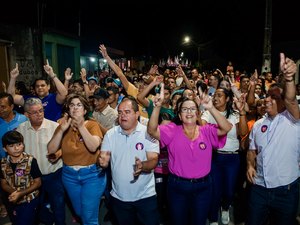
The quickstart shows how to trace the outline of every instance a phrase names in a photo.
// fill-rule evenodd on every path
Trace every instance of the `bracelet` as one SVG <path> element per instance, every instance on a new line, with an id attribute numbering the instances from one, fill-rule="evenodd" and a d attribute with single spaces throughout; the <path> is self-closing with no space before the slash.
<path id="1" fill-rule="evenodd" d="M 55 79 L 53 78 L 58 77 L 54 74 L 52 77 L 51 75 L 51 79 Z"/>
<path id="2" fill-rule="evenodd" d="M 239 114 L 241 118 L 241 116 L 246 116 L 246 114 Z"/>
<path id="3" fill-rule="evenodd" d="M 291 80 L 287 79 L 285 79 L 285 82 L 293 82 L 294 81 L 293 77 Z"/>
<path id="4" fill-rule="evenodd" d="M 82 83 L 88 85 L 88 81 L 86 81 L 84 82 Z"/>

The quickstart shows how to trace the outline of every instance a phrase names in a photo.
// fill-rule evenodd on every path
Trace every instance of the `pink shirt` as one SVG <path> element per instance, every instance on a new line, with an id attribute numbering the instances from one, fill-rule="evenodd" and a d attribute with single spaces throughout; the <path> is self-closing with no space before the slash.
<path id="1" fill-rule="evenodd" d="M 211 168 L 212 150 L 221 148 L 225 145 L 226 141 L 226 135 L 222 136 L 217 136 L 217 125 L 209 124 L 199 127 L 199 134 L 200 134 L 196 140 L 192 141 L 185 136 L 184 131 L 182 125 L 177 125 L 174 123 L 170 123 L 168 124 L 159 126 L 160 132 L 160 141 L 163 146 L 167 146 L 168 150 L 169 160 L 169 171 L 173 174 L 181 177 L 190 179 L 195 178 L 200 178 L 206 176 L 210 172 Z"/>

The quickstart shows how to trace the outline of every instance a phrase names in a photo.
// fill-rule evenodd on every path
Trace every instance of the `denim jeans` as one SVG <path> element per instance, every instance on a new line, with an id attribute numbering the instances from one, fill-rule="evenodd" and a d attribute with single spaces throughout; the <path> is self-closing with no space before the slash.
<path id="1" fill-rule="evenodd" d="M 43 175 L 42 178 L 42 182 L 40 200 L 40 208 L 41 206 L 40 218 L 41 222 L 45 223 L 46 224 L 53 224 L 53 222 L 57 225 L 65 225 L 65 194 L 64 187 L 62 183 L 62 169 L 59 169 L 53 173 L 51 173 L 47 175 Z M 52 218 L 49 218 L 49 212 L 46 211 L 50 211 L 45 207 L 49 203 L 53 212 Z M 51 219 L 50 221 L 48 220 Z"/>
<path id="2" fill-rule="evenodd" d="M 159 225 L 159 216 L 157 206 L 157 201 L 156 196 L 154 196 L 138 200 L 138 201 L 131 202 L 127 202 L 121 201 L 111 196 L 112 207 L 115 215 L 117 219 L 119 225 L 134 225 L 138 224 L 149 225 Z"/>
<path id="3" fill-rule="evenodd" d="M 62 180 L 76 214 L 81 218 L 83 225 L 99 225 L 98 217 L 99 213 L 99 209 L 101 198 L 106 186 L 106 176 L 103 170 L 95 164 L 76 170 L 71 167 L 64 165 L 63 167 Z"/>
<path id="4" fill-rule="evenodd" d="M 230 205 L 232 205 L 236 188 L 237 180 L 239 172 L 240 158 L 239 154 L 227 154 L 213 153 L 212 166 L 211 174 L 213 183 L 213 196 L 209 219 L 212 222 L 218 222 L 218 216 L 221 206 L 223 210 L 228 210 Z"/>
<path id="5" fill-rule="evenodd" d="M 208 175 L 202 180 L 197 181 L 193 181 L 183 180 L 169 173 L 167 193 L 168 195 L 169 209 L 171 220 L 170 224 L 175 225 L 206 225 L 206 221 L 210 207 L 212 191 L 212 183 L 210 175 Z"/>
<path id="6" fill-rule="evenodd" d="M 282 186 L 275 188 L 266 188 L 258 185 L 254 185 L 251 187 L 249 203 L 248 217 L 245 225 L 261 225 L 270 220 L 270 224 L 275 225 L 290 225 L 294 224 L 297 213 L 298 202 L 299 198 L 299 184 L 297 180 L 288 185 Z"/>

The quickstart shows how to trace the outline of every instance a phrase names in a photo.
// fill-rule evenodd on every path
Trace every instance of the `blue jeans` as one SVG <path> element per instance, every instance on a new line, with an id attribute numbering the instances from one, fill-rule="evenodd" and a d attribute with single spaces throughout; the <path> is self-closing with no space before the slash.
<path id="1" fill-rule="evenodd" d="M 9 203 L 7 208 L 10 216 L 11 221 L 13 225 L 33 225 L 36 223 L 37 215 L 37 209 L 39 202 L 39 197 L 38 197 L 28 202 L 30 203 L 26 202 L 21 204 L 13 204 Z"/>
<path id="2" fill-rule="evenodd" d="M 213 183 L 213 195 L 212 204 L 210 212 L 209 219 L 212 222 L 217 222 L 219 212 L 221 206 L 223 210 L 228 210 L 230 205 L 233 203 L 234 196 L 236 188 L 238 173 L 239 175 L 240 158 L 239 154 L 227 154 L 213 153 L 212 166 L 211 174 Z"/>
<path id="3" fill-rule="evenodd" d="M 40 200 L 41 210 L 40 215 L 40 221 L 46 224 L 53 224 L 54 221 L 56 225 L 65 225 L 65 194 L 64 187 L 62 181 L 62 169 L 58 169 L 56 172 L 45 175 L 42 176 L 42 182 Z M 50 215 L 54 218 L 50 218 L 49 211 L 46 207 L 46 206 L 49 202 L 52 210 L 54 215 Z"/>
<path id="4" fill-rule="evenodd" d="M 154 196 L 138 200 L 138 201 L 131 202 L 127 202 L 121 201 L 111 196 L 112 207 L 115 215 L 117 219 L 119 225 L 134 225 L 138 224 L 149 225 L 158 225 L 159 223 L 159 216 L 157 206 L 157 201 L 156 196 Z"/>
<path id="5" fill-rule="evenodd" d="M 76 214 L 81 218 L 83 225 L 99 225 L 98 217 L 99 213 L 99 209 L 101 198 L 106 186 L 106 176 L 103 170 L 95 164 L 90 166 L 76 170 L 71 167 L 64 165 L 63 167 L 62 180 Z"/>
<path id="6" fill-rule="evenodd" d="M 212 189 L 212 183 L 210 175 L 208 175 L 202 179 L 196 180 L 185 180 L 176 176 L 172 174 L 169 174 L 167 192 L 168 196 L 169 208 L 169 212 L 171 219 L 171 225 L 206 225 L 206 219 L 207 219 L 211 201 Z"/>
<path id="7" fill-rule="evenodd" d="M 264 224 L 268 220 L 270 220 L 272 225 L 290 225 L 294 224 L 297 213 L 298 202 L 299 198 L 299 184 L 297 180 L 288 185 L 282 186 L 275 188 L 266 188 L 258 185 L 254 185 L 251 187 L 249 203 L 248 217 L 245 225 L 260 225 Z"/>

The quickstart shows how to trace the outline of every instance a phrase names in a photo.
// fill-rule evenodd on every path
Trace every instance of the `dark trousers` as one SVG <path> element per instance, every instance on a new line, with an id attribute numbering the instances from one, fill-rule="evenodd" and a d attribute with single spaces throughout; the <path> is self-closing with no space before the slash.
<path id="1" fill-rule="evenodd" d="M 46 175 L 42 175 L 42 182 L 40 200 L 40 211 L 39 213 L 40 221 L 46 224 L 51 224 L 55 223 L 57 225 L 65 225 L 65 193 L 62 181 L 62 169 L 58 169 L 56 172 Z M 50 204 L 51 209 L 48 209 L 46 206 Z"/>
<path id="2" fill-rule="evenodd" d="M 207 219 L 211 201 L 212 189 L 212 183 L 211 178 L 209 175 L 202 179 L 185 180 L 181 178 L 177 177 L 172 174 L 169 174 L 168 185 L 167 193 L 168 191 L 169 212 L 171 219 L 171 225 L 206 225 L 206 219 Z"/>
<path id="3" fill-rule="evenodd" d="M 213 193 L 212 204 L 210 212 L 209 220 L 214 222 L 218 222 L 218 216 L 221 206 L 223 210 L 228 210 L 230 205 L 232 205 L 236 188 L 237 179 L 239 171 L 240 163 L 240 159 L 238 154 L 227 154 L 213 153 L 212 168 L 211 173 L 213 184 Z"/>
<path id="4" fill-rule="evenodd" d="M 288 185 L 275 188 L 267 188 L 257 185 L 252 185 L 250 192 L 249 204 L 248 217 L 245 225 L 260 225 L 264 224 L 269 219 L 272 225 L 290 225 L 294 224 L 297 213 L 297 210 L 299 198 L 299 184 L 297 180 Z"/>
<path id="5" fill-rule="evenodd" d="M 30 203 L 26 202 L 21 204 L 13 204 L 9 203 L 8 206 L 8 211 L 10 215 L 10 220 L 11 218 L 12 225 L 31 225 L 35 224 L 37 216 L 37 209 L 39 202 L 39 197 L 38 197 L 28 202 Z"/>
<path id="6" fill-rule="evenodd" d="M 142 199 L 137 201 L 131 202 L 127 202 L 121 201 L 111 196 L 111 201 L 113 210 L 116 217 L 119 225 L 134 225 L 138 224 L 149 225 L 158 225 L 159 223 L 159 219 L 157 205 L 157 201 L 156 196 L 154 196 Z"/>

